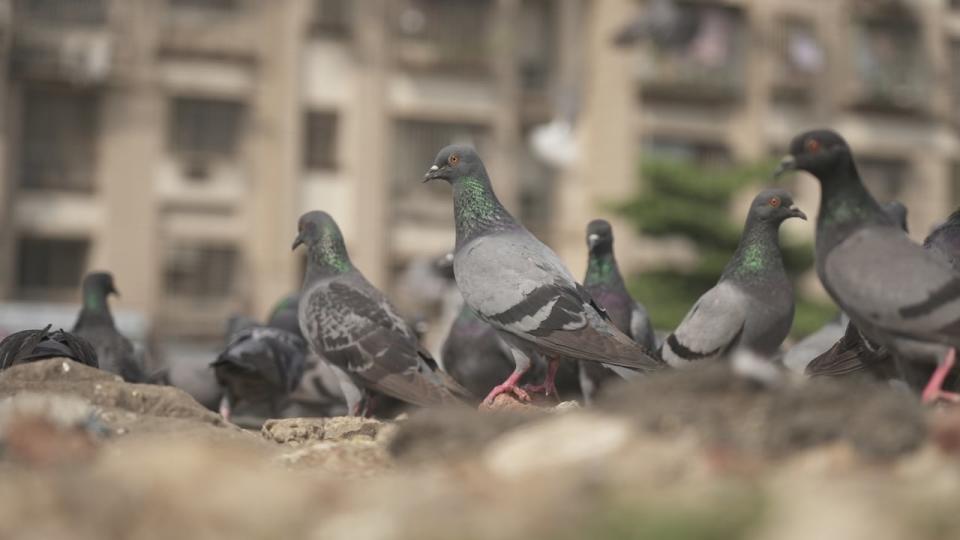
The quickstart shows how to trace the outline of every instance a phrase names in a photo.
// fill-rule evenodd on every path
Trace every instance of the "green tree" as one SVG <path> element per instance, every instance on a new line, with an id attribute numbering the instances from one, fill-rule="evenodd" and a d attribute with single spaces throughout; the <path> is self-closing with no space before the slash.
<path id="1" fill-rule="evenodd" d="M 630 277 L 629 286 L 634 296 L 646 305 L 657 329 L 673 330 L 699 296 L 715 284 L 738 244 L 744 216 L 733 216 L 730 211 L 731 201 L 735 194 L 750 186 L 759 187 L 769 176 L 775 165 L 768 162 L 744 165 L 703 167 L 691 161 L 646 159 L 641 169 L 643 185 L 632 198 L 619 206 L 618 210 L 632 222 L 641 233 L 653 237 L 685 237 L 697 247 L 698 261 L 692 268 L 665 268 L 648 271 Z M 791 336 L 801 337 L 814 331 L 836 313 L 836 307 L 797 295 L 797 311 Z M 812 268 L 813 262 L 812 244 L 783 242 L 782 246 L 787 269 L 794 280 Z"/>

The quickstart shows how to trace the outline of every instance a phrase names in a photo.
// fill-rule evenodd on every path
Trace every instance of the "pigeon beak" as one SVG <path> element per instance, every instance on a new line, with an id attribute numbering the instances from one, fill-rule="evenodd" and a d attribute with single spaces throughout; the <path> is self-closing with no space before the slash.
<path id="1" fill-rule="evenodd" d="M 806 214 L 795 205 L 788 207 L 791 217 L 796 217 L 801 219 L 805 221 L 808 220 Z"/>
<path id="2" fill-rule="evenodd" d="M 295 250 L 301 245 L 305 242 L 304 241 L 301 234 L 298 234 L 298 235 L 292 245 L 292 246 L 291 250 Z"/>
<path id="3" fill-rule="evenodd" d="M 786 155 L 780 162 L 773 174 L 774 179 L 781 177 L 785 172 L 796 170 L 797 167 L 796 160 L 792 155 Z"/>
<path id="4" fill-rule="evenodd" d="M 422 182 L 425 183 L 429 181 L 440 177 L 440 167 L 435 164 L 428 171 L 425 175 Z"/>
<path id="5" fill-rule="evenodd" d="M 587 243 L 589 248 L 593 248 L 595 246 L 599 239 L 599 235 L 595 234 L 589 234 L 587 238 Z"/>

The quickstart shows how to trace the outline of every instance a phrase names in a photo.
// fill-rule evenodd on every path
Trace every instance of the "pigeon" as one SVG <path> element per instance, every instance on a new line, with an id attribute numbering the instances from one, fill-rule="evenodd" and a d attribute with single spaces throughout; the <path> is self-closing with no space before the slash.
<path id="1" fill-rule="evenodd" d="M 0 342 L 0 371 L 16 365 L 52 358 L 67 358 L 94 368 L 99 368 L 97 354 L 93 346 L 81 337 L 61 330 L 50 332 L 51 325 L 47 325 L 44 329 L 40 329 L 19 331 L 9 335 Z"/>
<path id="2" fill-rule="evenodd" d="M 587 227 L 586 236 L 588 251 L 587 268 L 583 286 L 591 296 L 606 312 L 613 324 L 639 344 L 649 350 L 655 350 L 657 346 L 653 328 L 646 308 L 631 297 L 622 278 L 613 250 L 613 233 L 610 224 L 606 220 L 598 219 L 590 222 Z M 591 362 L 579 362 L 580 380 L 585 402 L 591 404 L 603 385 L 612 380 L 616 380 L 621 378 L 617 373 L 602 364 Z"/>
<path id="3" fill-rule="evenodd" d="M 416 340 L 414 332 L 382 293 L 367 281 L 350 260 L 339 227 L 330 215 L 321 211 L 312 211 L 301 216 L 293 250 L 302 244 L 307 246 L 307 270 L 303 284 L 299 310 L 300 327 L 312 350 L 348 374 L 358 386 L 373 390 L 416 406 L 431 407 L 463 404 L 468 392 L 439 370 L 433 358 Z M 350 414 L 361 414 L 359 408 L 355 406 Z"/>
<path id="4" fill-rule="evenodd" d="M 515 365 L 513 373 L 489 393 L 484 402 L 491 405 L 498 394 L 509 393 L 524 401 L 531 399 L 526 390 L 518 386 L 518 381 L 530 367 L 534 355 L 541 354 L 550 360 L 544 384 L 529 389 L 556 395 L 555 379 L 561 360 L 588 360 L 649 372 L 664 368 L 663 362 L 617 329 L 604 311 L 575 280 L 556 254 L 517 222 L 496 197 L 486 170 L 480 158 L 471 146 L 451 145 L 441 150 L 423 181 L 442 179 L 452 184 L 456 239 L 454 262 L 455 279 L 466 304 L 484 321 L 492 325 L 510 346 Z"/>
<path id="5" fill-rule="evenodd" d="M 812 377 L 824 376 L 833 377 L 846 376 L 865 371 L 876 376 L 879 380 L 891 380 L 899 378 L 900 373 L 893 364 L 893 358 L 881 347 L 870 342 L 862 335 L 846 314 L 841 313 L 838 318 L 796 345 L 785 355 L 784 363 L 800 372 Z M 904 232 L 908 232 L 906 206 L 898 201 L 892 201 L 883 205 L 883 209 Z"/>
<path id="6" fill-rule="evenodd" d="M 737 348 L 745 348 L 762 357 L 773 357 L 791 329 L 795 307 L 794 292 L 784 267 L 779 241 L 779 227 L 788 218 L 806 219 L 805 214 L 794 205 L 791 194 L 782 189 L 768 189 L 759 193 L 752 201 L 738 247 L 716 285 L 700 297 L 672 334 L 667 337 L 661 349 L 662 358 L 673 367 L 682 367 L 696 362 L 725 356 Z"/>
<path id="7" fill-rule="evenodd" d="M 946 262 L 953 268 L 955 272 L 960 272 L 960 208 L 950 215 L 946 221 L 931 232 L 924 242 L 923 246 L 936 256 Z"/>
<path id="8" fill-rule="evenodd" d="M 100 369 L 119 375 L 127 382 L 138 383 L 150 382 L 150 378 L 143 368 L 143 359 L 138 357 L 134 345 L 116 329 L 108 303 L 108 295 L 119 294 L 115 287 L 112 275 L 107 272 L 93 272 L 86 275 L 82 285 L 82 307 L 72 332 L 88 341 L 96 350 Z"/>
<path id="9" fill-rule="evenodd" d="M 791 142 L 789 155 L 782 160 L 775 174 L 779 175 L 788 170 L 801 170 L 813 175 L 821 185 L 821 202 L 816 228 L 815 256 L 817 274 L 828 293 L 869 341 L 888 350 L 904 368 L 914 363 L 938 366 L 921 395 L 926 403 L 941 399 L 960 400 L 960 396 L 943 391 L 942 385 L 956 360 L 956 349 L 960 344 L 960 276 L 942 260 L 909 239 L 890 215 L 885 212 L 863 185 L 850 148 L 841 135 L 829 130 L 815 130 L 798 135 Z"/>
<path id="10" fill-rule="evenodd" d="M 212 364 L 217 380 L 224 392 L 221 413 L 228 420 L 235 409 L 242 409 L 247 417 L 279 417 L 289 399 L 289 395 L 297 388 L 304 373 L 307 346 L 301 337 L 284 330 L 256 324 L 242 317 L 232 317 L 228 326 L 228 344 Z"/>

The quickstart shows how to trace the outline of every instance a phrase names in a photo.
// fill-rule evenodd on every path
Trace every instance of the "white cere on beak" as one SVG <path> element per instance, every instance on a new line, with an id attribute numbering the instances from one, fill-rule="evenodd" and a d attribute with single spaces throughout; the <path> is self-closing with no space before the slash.
<path id="1" fill-rule="evenodd" d="M 590 234 L 587 239 L 590 244 L 591 242 L 591 244 L 595 242 L 599 239 L 599 235 L 595 234 Z"/>
<path id="2" fill-rule="evenodd" d="M 432 165 L 429 170 L 431 171 L 435 171 L 439 169 L 439 166 L 437 165 Z"/>

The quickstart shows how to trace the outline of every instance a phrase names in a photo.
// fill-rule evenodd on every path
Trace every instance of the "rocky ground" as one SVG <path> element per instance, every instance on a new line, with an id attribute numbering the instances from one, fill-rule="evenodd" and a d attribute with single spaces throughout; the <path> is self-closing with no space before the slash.
<path id="1" fill-rule="evenodd" d="M 334 539 L 734 539 L 960 539 L 960 410 L 924 410 L 909 397 L 866 383 L 784 381 L 771 387 L 734 377 L 722 367 L 659 375 L 612 390 L 594 410 L 570 405 L 539 409 L 503 402 L 492 412 L 419 412 L 395 424 L 352 418 L 268 421 L 260 433 L 239 430 L 174 388 L 125 384 L 112 376 L 68 361 L 57 359 L 16 367 L 0 374 L 0 539 L 165 539 L 169 538 Z"/>

